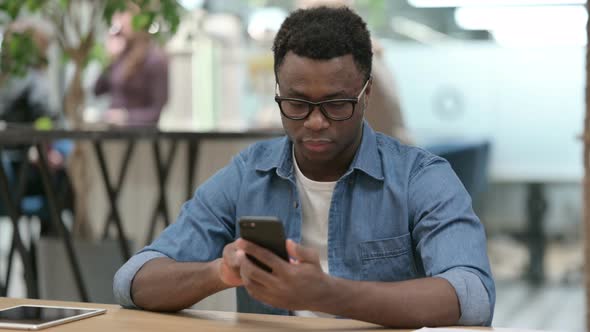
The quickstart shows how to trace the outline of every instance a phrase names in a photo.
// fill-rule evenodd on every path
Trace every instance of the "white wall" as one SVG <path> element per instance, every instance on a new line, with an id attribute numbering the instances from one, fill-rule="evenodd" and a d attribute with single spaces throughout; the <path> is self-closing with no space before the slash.
<path id="1" fill-rule="evenodd" d="M 500 181 L 520 181 L 526 178 L 555 182 L 575 182 L 582 178 L 582 143 L 577 137 L 583 130 L 585 51 L 583 47 L 539 48 L 503 48 L 491 43 L 462 43 L 432 46 L 426 46 L 413 43 L 385 43 L 388 62 L 398 83 L 404 113 L 411 131 L 422 142 L 452 138 L 488 137 L 492 143 L 491 175 L 493 179 Z M 451 103 L 457 99 L 463 106 L 456 107 L 450 106 L 445 112 L 444 101 Z"/>

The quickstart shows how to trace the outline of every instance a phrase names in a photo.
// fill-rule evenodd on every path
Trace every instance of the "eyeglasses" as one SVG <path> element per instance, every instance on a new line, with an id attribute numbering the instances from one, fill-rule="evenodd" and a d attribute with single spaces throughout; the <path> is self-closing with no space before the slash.
<path id="1" fill-rule="evenodd" d="M 294 98 L 284 98 L 279 96 L 278 82 L 276 83 L 275 90 L 275 100 L 279 106 L 281 113 L 287 118 L 293 120 L 303 120 L 308 117 L 316 106 L 319 106 L 321 113 L 327 118 L 336 121 L 342 121 L 350 119 L 353 115 L 356 106 L 371 80 L 371 77 L 369 77 L 357 97 L 355 98 L 332 99 L 318 102 L 313 102 L 302 99 Z"/>

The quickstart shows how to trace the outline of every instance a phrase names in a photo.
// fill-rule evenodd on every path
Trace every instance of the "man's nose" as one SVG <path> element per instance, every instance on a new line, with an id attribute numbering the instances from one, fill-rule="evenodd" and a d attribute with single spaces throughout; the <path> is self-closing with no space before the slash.
<path id="1" fill-rule="evenodd" d="M 327 128 L 329 125 L 329 121 L 322 112 L 319 105 L 314 105 L 312 110 L 308 117 L 305 120 L 304 125 L 307 129 L 314 130 L 319 130 Z"/>

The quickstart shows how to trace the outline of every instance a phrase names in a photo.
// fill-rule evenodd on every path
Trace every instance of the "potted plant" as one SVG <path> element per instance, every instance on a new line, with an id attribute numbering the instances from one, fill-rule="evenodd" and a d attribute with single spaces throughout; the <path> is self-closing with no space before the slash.
<path id="1" fill-rule="evenodd" d="M 63 111 L 69 128 L 78 129 L 83 127 L 83 111 L 85 104 L 82 81 L 84 69 L 96 53 L 97 39 L 102 31 L 105 31 L 115 13 L 126 10 L 131 6 L 135 7 L 133 22 L 133 28 L 147 30 L 155 24 L 161 27 L 160 31 L 171 33 L 175 31 L 180 21 L 180 13 L 181 7 L 176 0 L 1 0 L 0 5 L 0 25 L 6 26 L 12 22 L 26 16 L 33 16 L 51 25 L 53 37 L 64 59 L 74 66 L 73 76 L 66 88 L 63 104 Z M 75 194 L 75 231 L 82 235 L 88 234 L 86 211 L 86 194 L 88 190 L 88 176 L 87 172 L 88 154 L 84 144 L 78 144 L 70 158 L 69 174 L 72 180 Z M 12 75 L 22 75 L 28 67 L 36 64 L 38 50 L 31 41 L 31 37 L 25 33 L 12 34 L 7 46 L 0 49 L 1 53 L 7 52 L 8 57 L 15 60 L 0 66 L 0 72 Z"/>

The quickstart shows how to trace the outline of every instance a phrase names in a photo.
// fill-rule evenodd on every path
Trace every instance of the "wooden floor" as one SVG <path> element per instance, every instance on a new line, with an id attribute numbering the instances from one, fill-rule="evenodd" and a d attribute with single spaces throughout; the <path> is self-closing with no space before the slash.
<path id="1" fill-rule="evenodd" d="M 584 288 L 580 285 L 555 285 L 547 284 L 540 287 L 533 287 L 522 281 L 504 281 L 497 283 L 497 299 L 493 326 L 554 331 L 565 331 L 578 332 L 585 331 L 585 323 L 584 319 L 585 313 Z"/>
<path id="2" fill-rule="evenodd" d="M 497 296 L 493 325 L 497 327 L 505 327 L 554 331 L 565 331 L 578 332 L 585 331 L 585 297 L 580 273 L 573 278 L 566 278 L 580 260 L 581 254 L 581 248 L 580 244 L 554 245 L 549 247 L 547 257 L 548 282 L 539 287 L 534 287 L 519 278 L 526 264 L 526 257 L 521 246 L 505 239 L 491 239 L 489 252 L 493 270 L 496 278 Z M 5 272 L 7 247 L 12 231 L 3 219 L 0 223 L 0 276 L 4 277 Z M 12 281 L 9 287 L 9 297 L 24 297 L 26 291 L 22 279 L 22 264 L 17 260 L 12 276 Z"/>
<path id="3" fill-rule="evenodd" d="M 523 280 L 521 276 L 525 274 L 528 264 L 528 251 L 523 244 L 507 236 L 488 238 L 488 250 L 497 288 L 497 297 L 493 325 L 497 327 L 507 327 L 545 330 L 552 331 L 568 331 L 577 332 L 585 331 L 585 316 L 586 308 L 582 269 L 583 265 L 582 244 L 580 240 L 572 239 L 565 239 L 549 241 L 545 258 L 545 271 L 546 281 L 543 285 L 536 287 Z"/>

